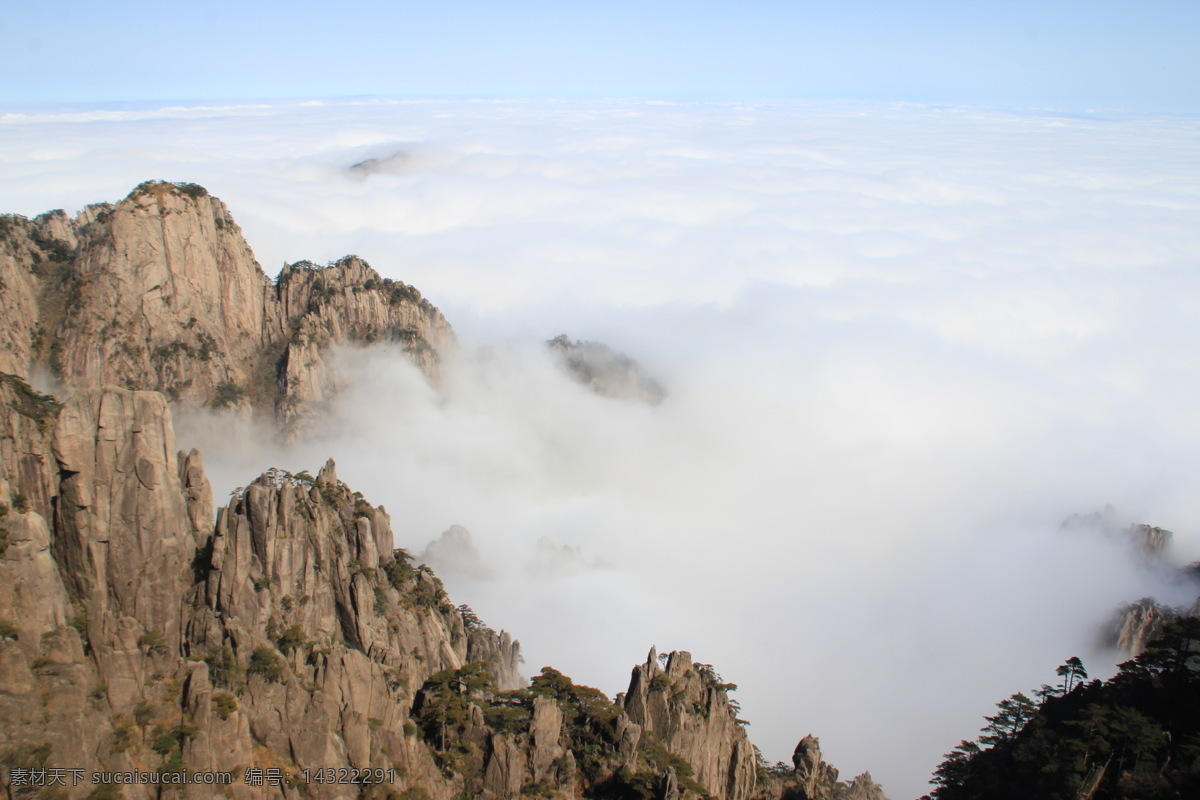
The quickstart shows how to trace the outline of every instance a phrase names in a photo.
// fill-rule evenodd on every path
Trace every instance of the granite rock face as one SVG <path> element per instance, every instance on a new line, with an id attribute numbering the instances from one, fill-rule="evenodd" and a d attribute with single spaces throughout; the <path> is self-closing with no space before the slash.
<path id="1" fill-rule="evenodd" d="M 1178 616 L 1178 612 L 1157 602 L 1151 598 L 1143 598 L 1117 611 L 1106 634 L 1107 643 L 1119 651 L 1135 658 L 1145 650 L 1147 645 L 1161 634 L 1165 624 Z"/>
<path id="2" fill-rule="evenodd" d="M 391 770 L 399 790 L 418 786 L 432 798 L 451 798 L 462 786 L 444 773 L 408 719 L 413 700 L 430 675 L 474 662 L 518 685 L 519 644 L 472 619 L 471 629 L 430 571 L 413 566 L 404 550 L 393 550 L 389 516 L 341 484 L 331 461 L 315 477 L 270 471 L 239 492 L 214 518 L 200 454 L 178 451 L 165 398 L 161 394 L 116 389 L 80 391 L 59 409 L 11 377 L 0 386 L 0 426 L 15 433 L 0 483 L 0 716 L 12 724 L 0 727 L 0 756 L 5 764 L 28 768 L 69 765 L 90 771 L 154 770 L 174 764 L 191 770 L 287 767 L 293 777 L 317 768 Z M 11 487 L 43 479 L 43 464 L 25 456 L 51 453 L 48 518 Z M 356 797 L 359 787 L 321 783 L 305 790 L 312 797 Z M 284 788 L 262 791 L 237 783 L 234 795 L 284 797 Z M 542 721 L 537 737 L 553 752 L 553 717 Z M 124 797 L 158 797 L 159 786 L 129 786 Z M 184 797 L 211 797 L 211 786 L 181 789 Z M 67 794 L 82 798 L 92 786 Z"/>
<path id="3" fill-rule="evenodd" d="M 9 215 L 0 219 L 0 371 L 27 378 L 48 373 L 68 391 L 108 385 L 161 391 L 172 401 L 219 408 L 259 408 L 291 428 L 302 426 L 338 389 L 325 360 L 332 344 L 397 343 L 431 379 L 436 379 L 440 354 L 453 344 L 453 334 L 441 314 L 412 287 L 382 278 L 363 261 L 351 255 L 323 268 L 304 261 L 286 266 L 274 282 L 265 275 L 225 205 L 195 184 L 147 182 L 115 205 L 90 206 L 72 219 L 59 210 L 29 220 Z"/>
<path id="4" fill-rule="evenodd" d="M 0 406 L 7 410 L 0 418 L 0 476 L 9 487 L 10 497 L 6 505 L 20 509 L 25 506 L 47 520 L 52 516 L 51 500 L 57 476 L 52 449 L 52 433 L 61 404 L 55 398 L 37 392 L 16 376 L 0 373 Z"/>
<path id="5" fill-rule="evenodd" d="M 850 783 L 845 794 L 846 800 L 887 800 L 880 785 L 874 781 L 868 771 L 854 778 Z"/>
<path id="6" fill-rule="evenodd" d="M 811 800 L 824 800 L 833 793 L 837 783 L 838 771 L 823 761 L 818 737 L 808 734 L 797 744 L 792 757 L 795 773 L 799 786 L 805 797 Z"/>
<path id="7" fill-rule="evenodd" d="M 680 800 L 774 798 L 808 780 L 808 772 L 765 782 L 729 691 L 712 668 L 679 651 L 634 668 L 628 691 L 614 700 L 547 667 L 530 682 L 521 675 L 521 646 L 507 632 L 491 630 L 468 606 L 453 606 L 434 571 L 394 544 L 390 515 L 342 483 L 331 460 L 314 474 L 270 469 L 239 489 L 217 510 L 200 452 L 178 448 L 171 406 L 193 405 L 267 412 L 298 436 L 340 388 L 328 358 L 332 347 L 394 343 L 435 383 L 441 354 L 454 344 L 447 322 L 414 288 L 382 278 L 354 255 L 322 268 L 305 262 L 288 265 L 274 282 L 266 278 L 225 206 L 197 185 L 151 182 L 116 204 L 91 205 L 72 218 L 58 210 L 32 219 L 0 215 L 0 722 L 0 789 L 9 797 L 169 798 L 439 800 L 467 797 L 662 797 Z M 596 392 L 657 403 L 662 391 L 620 355 L 568 341 Z M 177 785 L 161 779 L 129 784 L 112 776 L 132 772 L 229 772 L 229 785 Z M 55 788 L 28 784 L 31 770 L 80 769 L 90 778 Z M 467 531 L 453 527 L 442 540 L 442 557 L 473 551 Z M 845 787 L 854 800 L 877 800 L 868 775 Z M 34 379 L 61 386 L 63 402 L 30 388 Z"/>
<path id="8" fill-rule="evenodd" d="M 646 662 L 634 668 L 622 705 L 631 722 L 639 726 L 643 734 L 653 734 L 666 749 L 688 761 L 693 767 L 695 781 L 717 800 L 746 800 L 755 789 L 756 769 L 754 750 L 730 703 L 728 691 L 732 684 L 722 684 L 711 666 L 693 663 L 689 652 L 675 651 L 667 656 L 665 669 L 659 665 L 656 651 L 652 649 Z"/>
<path id="9" fill-rule="evenodd" d="M 438 381 L 440 357 L 454 345 L 453 333 L 442 315 L 412 286 L 382 278 L 364 261 L 356 256 L 348 256 L 324 268 L 302 261 L 284 268 L 267 300 L 271 312 L 268 349 L 272 354 L 282 347 L 274 374 L 265 362 L 257 369 L 260 375 L 275 375 L 277 396 L 275 407 L 278 419 L 285 424 L 295 424 L 316 413 L 336 394 L 337 383 L 329 368 L 326 356 L 331 345 L 342 344 L 361 346 L 389 343 L 400 345 L 406 354 L 432 381 Z"/>
<path id="10" fill-rule="evenodd" d="M 873 780 L 869 772 L 865 772 L 847 783 L 839 780 L 839 771 L 823 760 L 819 739 L 810 734 L 800 740 L 793 753 L 791 770 L 781 763 L 764 770 L 763 780 L 755 800 L 887 800 L 880 785 Z"/>
<path id="11" fill-rule="evenodd" d="M 200 453 L 178 451 L 167 402 L 160 393 L 111 388 L 80 391 L 61 407 L 12 378 L 4 383 L 0 423 L 22 435 L 13 453 L 50 453 L 48 518 L 12 495 L 8 476 L 22 474 L 9 463 L 0 486 L 5 544 L 0 569 L 0 713 L 17 723 L 0 729 L 0 760 L 25 769 L 66 764 L 93 772 L 174 770 L 280 770 L 294 783 L 321 770 L 379 770 L 394 792 L 419 791 L 430 798 L 601 795 L 645 790 L 682 797 L 749 798 L 755 787 L 754 752 L 715 673 L 679 651 L 660 669 L 655 658 L 635 670 L 622 706 L 548 668 L 531 685 L 519 674 L 520 646 L 506 633 L 489 630 L 471 610 L 451 604 L 438 578 L 393 544 L 390 516 L 342 483 L 331 460 L 316 475 L 270 470 L 239 490 L 214 516 Z M 124 797 L 210 797 L 210 786 L 121 788 Z M 318 798 L 356 798 L 361 787 L 311 782 L 301 794 Z M 227 792 L 236 797 L 289 797 L 287 785 L 256 787 L 235 780 Z M 83 797 L 95 787 L 86 783 L 66 796 Z M 26 458 L 39 482 L 45 469 Z"/>

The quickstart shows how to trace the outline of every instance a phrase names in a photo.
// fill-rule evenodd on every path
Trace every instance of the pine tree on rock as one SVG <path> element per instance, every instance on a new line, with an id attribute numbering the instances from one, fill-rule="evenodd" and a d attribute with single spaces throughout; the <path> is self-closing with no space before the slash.
<path id="1" fill-rule="evenodd" d="M 1063 678 L 1062 693 L 1066 694 L 1070 693 L 1072 689 L 1080 684 L 1087 679 L 1088 675 L 1084 667 L 1080 658 L 1073 656 L 1067 660 L 1064 664 L 1057 668 L 1056 674 Z"/>
<path id="2" fill-rule="evenodd" d="M 990 746 L 1011 740 L 1037 712 L 1037 705 L 1023 693 L 1017 693 L 997 704 L 999 713 L 994 716 L 985 717 L 989 724 L 981 729 L 984 735 L 980 737 L 980 743 Z"/>

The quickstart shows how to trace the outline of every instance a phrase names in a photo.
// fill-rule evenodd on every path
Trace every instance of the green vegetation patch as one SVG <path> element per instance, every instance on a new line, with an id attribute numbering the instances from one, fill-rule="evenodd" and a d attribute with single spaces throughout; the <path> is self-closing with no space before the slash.
<path id="1" fill-rule="evenodd" d="M 239 404 L 245 396 L 245 391 L 235 383 L 227 380 L 220 383 L 216 386 L 213 398 L 210 402 L 210 406 L 215 409 L 221 409 Z"/>
<path id="2" fill-rule="evenodd" d="M 29 233 L 30 238 L 42 253 L 45 261 L 61 264 L 66 264 L 74 258 L 74 251 L 66 242 L 46 235 L 36 228 L 32 228 Z"/>
<path id="3" fill-rule="evenodd" d="M 232 650 L 227 644 L 210 648 L 207 654 L 201 659 L 208 665 L 210 681 L 216 686 L 221 686 L 227 688 L 235 688 L 241 684 L 243 677 L 243 671 Z"/>
<path id="4" fill-rule="evenodd" d="M 1071 800 L 1084 796 L 1096 800 L 1150 800 L 1172 797 L 1200 797 L 1200 618 L 1187 618 L 1167 624 L 1161 636 L 1134 660 L 1121 664 L 1117 675 L 1107 681 L 1089 681 L 1079 658 L 1070 659 L 1057 669 L 1058 686 L 1045 685 L 1035 693 L 1038 703 L 1020 692 L 1000 702 L 994 715 L 988 716 L 977 742 L 965 740 L 947 754 L 931 780 L 936 787 L 925 800 L 999 800 L 1020 797 Z"/>
<path id="5" fill-rule="evenodd" d="M 231 694 L 227 692 L 218 692 L 213 695 L 211 702 L 213 710 L 222 720 L 226 720 L 231 715 L 238 709 L 238 704 L 236 698 Z"/>
<path id="6" fill-rule="evenodd" d="M 21 415 L 39 422 L 55 419 L 62 406 L 53 396 L 39 393 L 17 376 L 5 373 L 0 373 L 0 382 L 8 387 L 12 392 L 14 396 L 13 408 Z"/>
<path id="7" fill-rule="evenodd" d="M 148 195 L 155 195 L 160 197 L 167 193 L 177 193 L 194 199 L 198 199 L 207 196 L 208 192 L 206 188 L 197 184 L 189 182 L 171 182 L 160 180 L 148 180 L 138 185 L 128 194 L 130 199 Z"/>
<path id="8" fill-rule="evenodd" d="M 254 649 L 251 655 L 250 661 L 246 671 L 248 675 L 258 675 L 268 682 L 279 682 L 283 680 L 284 674 L 284 666 L 282 660 L 273 648 L 261 646 Z"/>
<path id="9" fill-rule="evenodd" d="M 165 655 L 168 651 L 164 635 L 161 630 L 155 629 L 142 634 L 138 639 L 137 643 L 139 647 L 144 649 L 148 653 L 152 653 L 158 655 Z"/>

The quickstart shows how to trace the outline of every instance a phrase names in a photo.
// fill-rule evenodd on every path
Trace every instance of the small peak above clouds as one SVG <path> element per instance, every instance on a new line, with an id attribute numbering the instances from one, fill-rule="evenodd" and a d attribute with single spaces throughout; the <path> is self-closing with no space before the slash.
<path id="1" fill-rule="evenodd" d="M 566 335 L 562 334 L 548 341 L 547 345 L 570 376 L 600 396 L 624 400 L 631 400 L 656 405 L 660 404 L 666 397 L 666 392 L 658 382 L 644 372 L 638 363 L 626 355 L 601 343 L 577 340 L 573 341 Z"/>
<path id="2" fill-rule="evenodd" d="M 455 524 L 446 530 L 436 539 L 428 543 L 418 559 L 442 573 L 451 573 L 465 577 L 481 580 L 490 578 L 492 574 L 484 562 L 470 532 L 460 525 Z"/>
<path id="3" fill-rule="evenodd" d="M 1110 503 L 1102 511 L 1085 514 L 1074 514 L 1062 522 L 1061 531 L 1081 534 L 1113 544 L 1125 552 L 1142 577 L 1138 587 L 1146 596 L 1121 603 L 1101 628 L 1100 643 L 1102 648 L 1135 658 L 1146 649 L 1147 645 L 1161 634 L 1166 624 L 1179 618 L 1200 616 L 1200 574 L 1195 563 L 1182 567 L 1174 558 L 1172 546 L 1175 536 L 1172 531 L 1145 523 L 1130 523 Z"/>
<path id="4" fill-rule="evenodd" d="M 580 545 L 559 544 L 550 536 L 544 536 L 537 542 L 534 560 L 530 563 L 528 571 L 534 575 L 545 575 L 568 576 L 575 575 L 588 570 L 599 570 L 610 569 L 614 566 L 602 558 L 588 555 Z"/>
<path id="5" fill-rule="evenodd" d="M 350 177 L 357 180 L 365 180 L 373 174 L 402 174 L 411 170 L 410 155 L 407 151 L 397 151 L 389 155 L 366 158 L 346 168 L 345 173 Z"/>
<path id="6" fill-rule="evenodd" d="M 1146 562 L 1165 566 L 1169 560 L 1171 547 L 1175 535 L 1172 531 L 1145 523 L 1126 522 L 1110 503 L 1101 511 L 1088 514 L 1073 514 L 1060 525 L 1063 530 L 1080 530 L 1096 532 L 1110 539 L 1127 541 L 1130 548 L 1142 557 Z"/>

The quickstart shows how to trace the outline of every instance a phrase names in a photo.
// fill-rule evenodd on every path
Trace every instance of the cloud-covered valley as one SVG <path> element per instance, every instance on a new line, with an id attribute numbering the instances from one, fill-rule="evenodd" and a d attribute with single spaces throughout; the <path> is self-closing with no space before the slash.
<path id="1" fill-rule="evenodd" d="M 1200 122 L 1192 118 L 1033 114 L 909 105 L 367 102 L 201 108 L 33 111 L 0 115 L 0 208 L 28 215 L 118 198 L 146 178 L 200 182 L 227 203 L 269 275 L 284 262 L 359 254 L 385 275 L 414 285 L 447 315 L 460 340 L 436 388 L 389 349 L 340 351 L 336 360 L 344 384 L 329 425 L 286 447 L 248 421 L 180 413 L 181 444 L 200 446 L 219 493 L 245 483 L 269 466 L 313 470 L 331 455 L 347 483 L 390 511 L 398 544 L 439 563 L 452 597 L 522 640 L 530 673 L 547 664 L 614 694 L 649 647 L 687 649 L 735 683 L 752 738 L 774 762 L 811 731 L 845 775 L 869 769 L 895 799 L 919 795 L 942 753 L 973 734 L 999 698 L 1052 681 L 1055 666 L 1078 654 L 1098 676 L 1113 660 L 1095 649 L 1096 629 L 1115 605 L 1153 593 L 1170 602 L 1190 602 L 1196 593 L 1138 565 L 1121 542 L 1059 526 L 1067 516 L 1113 504 L 1123 517 L 1176 530 L 1176 561 L 1200 559 L 1197 341 L 1200 329 Z M 563 375 L 544 343 L 558 333 L 607 343 L 635 358 L 667 391 L 659 406 L 601 398 Z"/>

